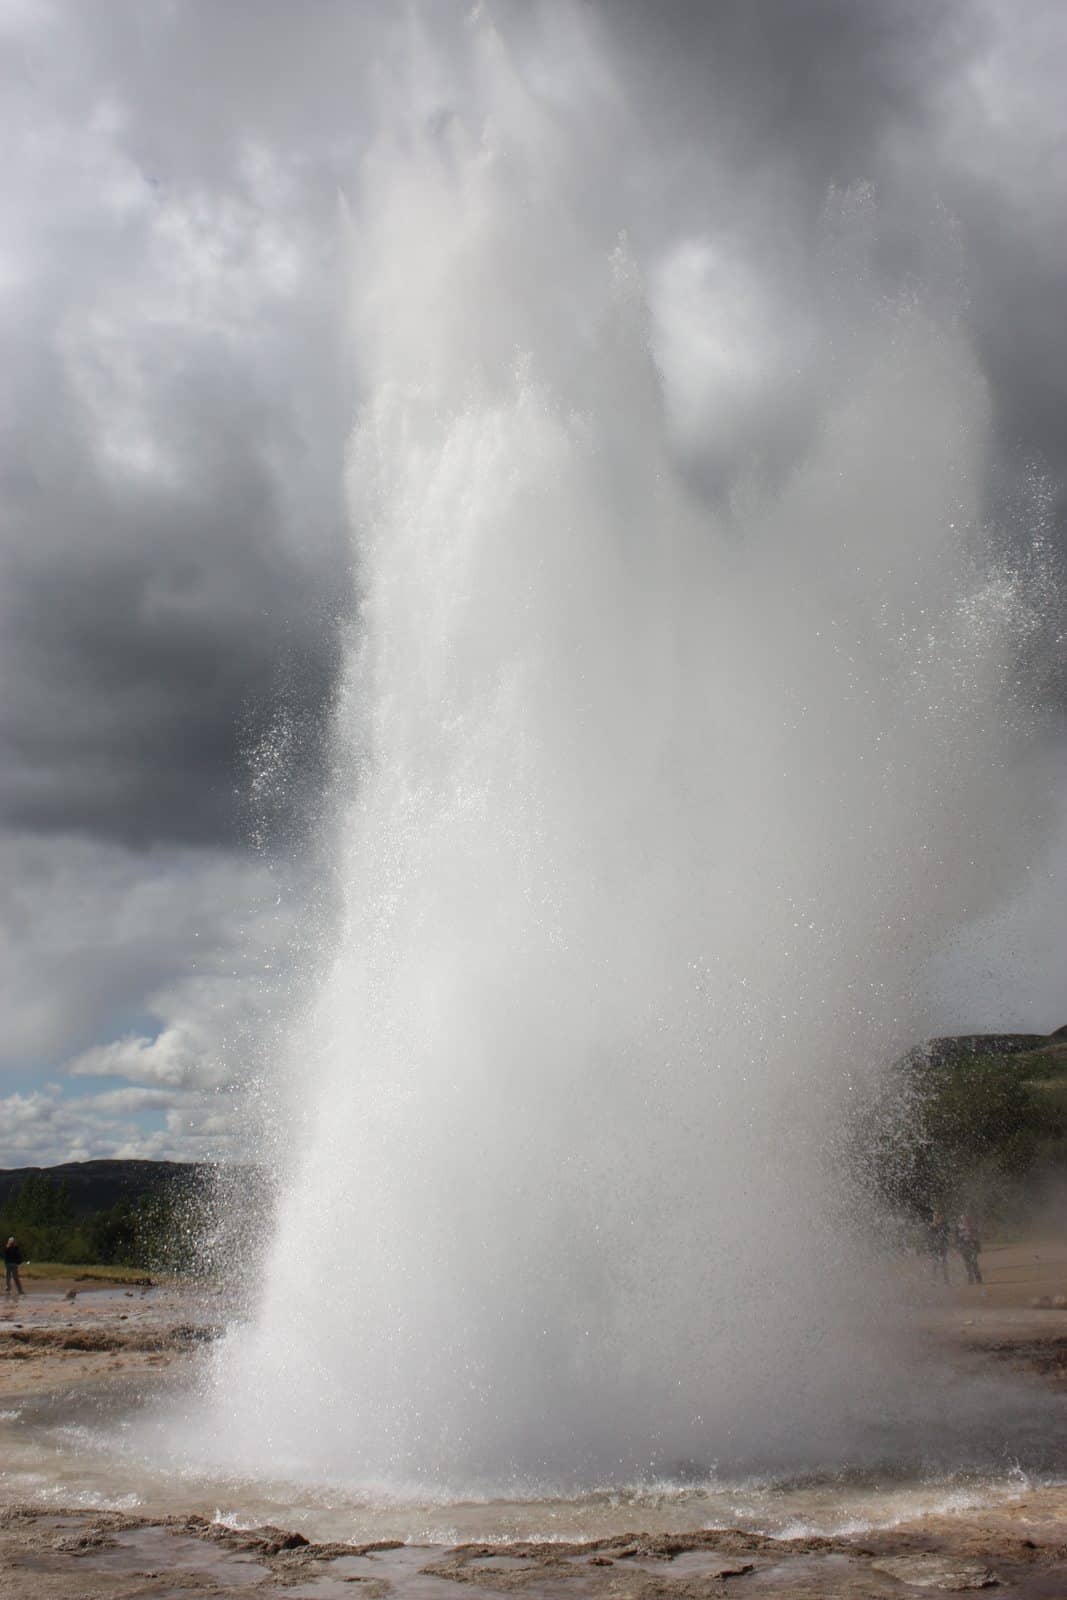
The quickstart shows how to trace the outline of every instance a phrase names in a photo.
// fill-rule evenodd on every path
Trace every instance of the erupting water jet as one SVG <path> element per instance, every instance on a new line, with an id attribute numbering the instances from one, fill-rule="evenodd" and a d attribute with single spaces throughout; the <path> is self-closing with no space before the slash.
<path id="1" fill-rule="evenodd" d="M 1010 581 L 978 569 L 972 552 L 987 418 L 984 389 L 952 314 L 880 302 L 873 291 L 820 372 L 821 409 L 804 453 L 778 483 L 713 501 L 679 461 L 656 314 L 609 197 L 590 215 L 581 143 L 561 110 L 523 84 L 484 17 L 468 33 L 476 88 L 466 117 L 428 113 L 416 90 L 367 158 L 355 224 L 354 327 L 362 395 L 348 469 L 358 583 L 347 668 L 337 707 L 334 824 L 344 906 L 315 998 L 300 1017 L 273 1111 L 285 1148 L 277 1230 L 256 1315 L 221 1348 L 212 1405 L 225 1413 L 228 1457 L 314 1480 L 520 1494 L 698 1470 L 809 1465 L 887 1438 L 908 1385 L 886 1344 L 893 1322 L 835 1156 L 834 1134 L 859 1062 L 887 1056 L 925 1032 L 916 979 L 936 942 L 987 903 L 989 842 L 1011 802 L 1012 726 L 1000 690 L 1025 611 Z"/>

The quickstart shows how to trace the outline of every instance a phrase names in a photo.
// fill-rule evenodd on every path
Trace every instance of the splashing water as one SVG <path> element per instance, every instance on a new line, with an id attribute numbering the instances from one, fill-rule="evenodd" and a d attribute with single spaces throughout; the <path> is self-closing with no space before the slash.
<path id="1" fill-rule="evenodd" d="M 1013 726 L 1000 701 L 1024 609 L 1009 581 L 978 572 L 970 556 L 987 420 L 984 390 L 952 316 L 867 299 L 844 353 L 827 353 L 823 407 L 805 456 L 773 491 L 756 487 L 715 510 L 678 464 L 648 295 L 630 250 L 583 210 L 582 150 L 552 106 L 524 87 L 484 18 L 470 25 L 477 115 L 418 117 L 381 138 L 365 164 L 353 301 L 363 398 L 348 469 L 360 592 L 336 717 L 336 849 L 345 902 L 328 969 L 297 1031 L 276 1113 L 286 1173 L 276 1235 L 256 1316 L 221 1347 L 212 1402 L 231 1458 L 321 1480 L 525 1492 L 615 1482 L 724 1461 L 747 1467 L 829 1459 L 891 1429 L 907 1385 L 891 1350 L 886 1295 L 847 1213 L 832 1135 L 860 1062 L 881 1058 L 924 1032 L 916 980 L 932 947 L 993 894 L 990 842 L 1012 805 Z"/>

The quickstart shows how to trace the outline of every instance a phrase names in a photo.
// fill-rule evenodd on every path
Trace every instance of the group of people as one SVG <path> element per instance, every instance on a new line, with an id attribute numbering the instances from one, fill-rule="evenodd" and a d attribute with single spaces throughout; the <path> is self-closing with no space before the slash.
<path id="1" fill-rule="evenodd" d="M 19 1267 L 23 1264 L 24 1258 L 16 1238 L 12 1236 L 7 1241 L 4 1253 L 5 1275 L 5 1291 L 9 1296 L 14 1288 L 17 1295 L 22 1295 L 24 1291 L 20 1280 Z"/>
<path id="2" fill-rule="evenodd" d="M 953 1226 L 943 1211 L 935 1209 L 932 1213 L 928 1229 L 928 1241 L 935 1277 L 940 1275 L 945 1283 L 949 1283 L 948 1255 L 950 1248 L 955 1248 L 963 1261 L 967 1274 L 967 1284 L 979 1284 L 983 1281 L 978 1259 L 981 1247 L 977 1226 L 973 1217 L 968 1213 L 961 1214 Z"/>

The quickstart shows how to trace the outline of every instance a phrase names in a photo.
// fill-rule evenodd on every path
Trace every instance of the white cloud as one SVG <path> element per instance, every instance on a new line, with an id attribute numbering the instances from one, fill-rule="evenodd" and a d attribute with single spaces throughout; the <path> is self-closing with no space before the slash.
<path id="1" fill-rule="evenodd" d="M 65 1096 L 59 1085 L 51 1084 L 39 1089 L 0 1098 L 0 1167 L 6 1168 L 113 1157 L 178 1160 L 214 1160 L 234 1153 L 234 1137 L 243 1115 L 240 1097 L 131 1088 L 80 1096 Z M 145 1112 L 160 1114 L 163 1126 L 145 1127 L 134 1119 Z"/>
<path id="2" fill-rule="evenodd" d="M 0 1042 L 0 1079 L 19 1073 L 20 1089 L 0 1103 L 0 1166 L 126 1153 L 196 1159 L 228 1149 L 244 1125 L 241 1088 L 269 1071 L 272 1037 L 289 1004 L 288 979 L 301 965 L 294 947 L 304 903 L 299 870 L 205 850 L 134 852 L 82 839 L 0 836 L 0 1002 L 6 1022 Z M 51 1076 L 67 1079 L 67 1094 L 54 1084 L 28 1092 L 21 1085 L 26 1069 L 48 1062 Z M 116 1088 L 71 1095 L 73 1085 L 88 1078 L 117 1080 Z"/>
<path id="3" fill-rule="evenodd" d="M 138 1084 L 157 1083 L 185 1087 L 213 1076 L 212 1041 L 189 1026 L 168 1026 L 153 1038 L 130 1035 L 89 1049 L 69 1063 L 67 1070 L 72 1077 L 119 1077 Z"/>
<path id="4" fill-rule="evenodd" d="M 192 1104 L 193 1098 L 187 1092 L 140 1086 L 119 1089 L 98 1091 L 90 1097 L 94 1109 L 110 1116 L 133 1114 L 145 1111 L 165 1111 Z"/>
<path id="5" fill-rule="evenodd" d="M 224 1040 L 243 1029 L 252 1015 L 272 1000 L 271 969 L 294 929 L 302 900 L 298 871 L 212 850 L 136 852 L 84 838 L 0 835 L 0 1003 L 6 1023 L 0 1040 L 0 1072 L 36 1063 L 75 1061 L 83 1075 L 85 1053 L 112 1039 L 95 1071 L 130 1078 L 129 1066 L 139 1055 L 147 1082 L 219 1084 L 240 1075 L 240 1063 L 224 1059 Z M 129 1028 L 134 1017 L 154 1019 L 154 1028 Z"/>

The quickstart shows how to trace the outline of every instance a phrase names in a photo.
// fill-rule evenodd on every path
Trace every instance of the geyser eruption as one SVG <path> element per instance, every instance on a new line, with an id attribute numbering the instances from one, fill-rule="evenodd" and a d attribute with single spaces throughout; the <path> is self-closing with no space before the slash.
<path id="1" fill-rule="evenodd" d="M 221 1348 L 216 1396 L 234 1457 L 314 1479 L 516 1493 L 670 1473 L 686 1463 L 788 1463 L 844 1449 L 893 1404 L 894 1367 L 874 1335 L 885 1311 L 835 1153 L 835 1128 L 858 1072 L 924 1031 L 916 981 L 930 949 L 992 894 L 990 843 L 1010 801 L 1008 721 L 997 704 L 1022 612 L 1009 583 L 973 565 L 985 416 L 983 389 L 951 317 L 868 299 L 819 374 L 822 406 L 805 455 L 779 483 L 712 506 L 678 462 L 650 300 L 608 195 L 596 209 L 566 108 L 524 87 L 484 19 L 470 26 L 476 115 L 419 114 L 378 140 L 362 174 L 353 305 L 362 399 L 348 464 L 358 588 L 346 676 L 336 713 L 336 852 L 345 905 L 316 997 L 299 1020 L 275 1114 L 285 1181 L 259 1309 Z"/>

